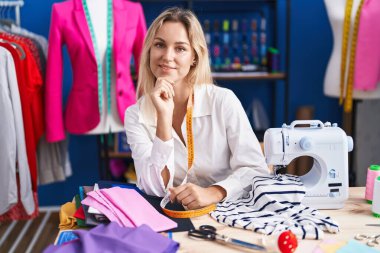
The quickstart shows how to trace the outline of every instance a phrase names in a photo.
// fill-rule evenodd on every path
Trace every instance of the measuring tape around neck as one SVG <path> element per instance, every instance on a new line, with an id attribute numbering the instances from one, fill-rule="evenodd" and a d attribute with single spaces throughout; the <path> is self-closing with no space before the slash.
<path id="1" fill-rule="evenodd" d="M 192 167 L 194 160 L 194 144 L 193 140 L 192 121 L 193 105 L 194 101 L 194 94 L 192 89 L 188 101 L 187 105 L 186 120 L 186 129 L 187 139 L 188 161 L 188 169 L 184 180 L 182 184 L 186 183 L 188 174 Z M 170 194 L 166 194 L 162 201 L 160 205 L 164 213 L 169 216 L 175 218 L 189 218 L 201 216 L 207 214 L 212 211 L 215 210 L 216 206 L 215 204 L 210 205 L 206 207 L 199 209 L 183 211 L 178 211 L 165 208 L 170 200 Z"/>
<path id="2" fill-rule="evenodd" d="M 352 35 L 349 60 L 349 65 L 347 79 L 347 86 L 345 78 L 346 69 L 346 65 L 348 49 L 348 40 L 350 31 L 351 15 L 352 8 L 353 4 L 353 0 L 347 0 L 346 4 L 345 13 L 343 32 L 341 65 L 340 82 L 340 97 L 339 102 L 341 106 L 344 100 L 344 112 L 352 112 L 353 94 L 354 70 L 356 51 L 357 38 L 358 32 L 358 28 L 360 19 L 360 15 L 364 0 L 360 0 L 360 2 L 355 17 Z"/>
<path id="3" fill-rule="evenodd" d="M 188 169 L 187 174 L 191 169 L 193 164 L 194 158 L 194 148 L 193 137 L 192 124 L 192 120 L 194 97 L 193 92 L 191 89 L 191 94 L 188 100 L 187 106 L 186 119 L 186 128 L 187 140 L 188 160 Z"/>

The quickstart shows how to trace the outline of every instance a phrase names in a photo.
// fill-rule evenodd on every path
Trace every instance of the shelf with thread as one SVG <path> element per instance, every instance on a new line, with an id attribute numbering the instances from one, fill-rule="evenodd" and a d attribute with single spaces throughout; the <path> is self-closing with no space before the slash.
<path id="1" fill-rule="evenodd" d="M 258 72 L 213 72 L 212 75 L 214 79 L 221 80 L 221 79 L 225 80 L 229 80 L 250 79 L 272 79 L 270 80 L 279 79 L 277 80 L 285 79 L 286 76 L 285 73 L 278 73 Z"/>
<path id="2" fill-rule="evenodd" d="M 284 73 L 278 73 L 258 72 L 214 72 L 213 71 L 212 76 L 215 80 L 242 80 L 246 79 L 267 80 L 282 80 L 286 78 L 286 74 Z M 137 76 L 135 75 L 134 74 L 133 79 L 135 81 L 137 80 Z"/>

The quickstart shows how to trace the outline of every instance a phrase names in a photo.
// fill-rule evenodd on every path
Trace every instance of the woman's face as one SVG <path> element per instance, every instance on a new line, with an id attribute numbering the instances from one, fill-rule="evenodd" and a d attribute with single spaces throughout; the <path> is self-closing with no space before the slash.
<path id="1" fill-rule="evenodd" d="M 181 83 L 187 75 L 194 60 L 194 54 L 191 46 L 189 40 L 185 26 L 180 22 L 173 22 L 167 21 L 162 26 L 157 32 L 154 38 L 150 51 L 150 67 L 155 77 L 166 77 L 171 81 L 178 83 Z"/>

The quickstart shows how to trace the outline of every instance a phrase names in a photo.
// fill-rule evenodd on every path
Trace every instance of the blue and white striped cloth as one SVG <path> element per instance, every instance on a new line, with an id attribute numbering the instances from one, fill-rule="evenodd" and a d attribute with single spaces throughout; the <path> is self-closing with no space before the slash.
<path id="1" fill-rule="evenodd" d="M 315 209 L 302 205 L 301 202 L 305 194 L 305 188 L 299 177 L 291 175 L 277 175 L 275 176 L 258 176 L 253 179 L 253 183 L 245 189 L 245 193 L 239 200 L 232 202 L 224 202 L 218 204 L 216 210 L 211 213 L 211 217 L 220 223 L 233 227 L 238 227 L 269 235 L 278 234 L 286 230 L 291 230 L 298 238 L 307 239 L 322 239 L 325 231 L 335 233 L 339 232 L 339 225 L 329 217 L 323 215 Z"/>

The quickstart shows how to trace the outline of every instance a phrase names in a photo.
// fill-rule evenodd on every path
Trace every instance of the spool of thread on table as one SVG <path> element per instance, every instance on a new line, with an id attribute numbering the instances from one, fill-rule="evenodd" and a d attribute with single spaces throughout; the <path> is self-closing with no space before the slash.
<path id="1" fill-rule="evenodd" d="M 380 218 L 380 176 L 374 180 L 374 188 L 373 195 L 372 210 L 373 216 Z"/>
<path id="2" fill-rule="evenodd" d="M 365 199 L 366 199 L 368 203 L 372 204 L 373 196 L 373 192 L 374 182 L 376 178 L 380 176 L 380 165 L 371 165 L 367 170 L 367 177 L 366 184 Z"/>
<path id="3" fill-rule="evenodd" d="M 279 233 L 281 234 L 266 236 L 268 235 L 262 236 L 261 240 L 261 244 L 269 251 L 267 252 L 284 253 L 292 253 L 297 249 L 298 245 L 298 240 L 295 234 L 293 233 L 289 230 Z"/>

